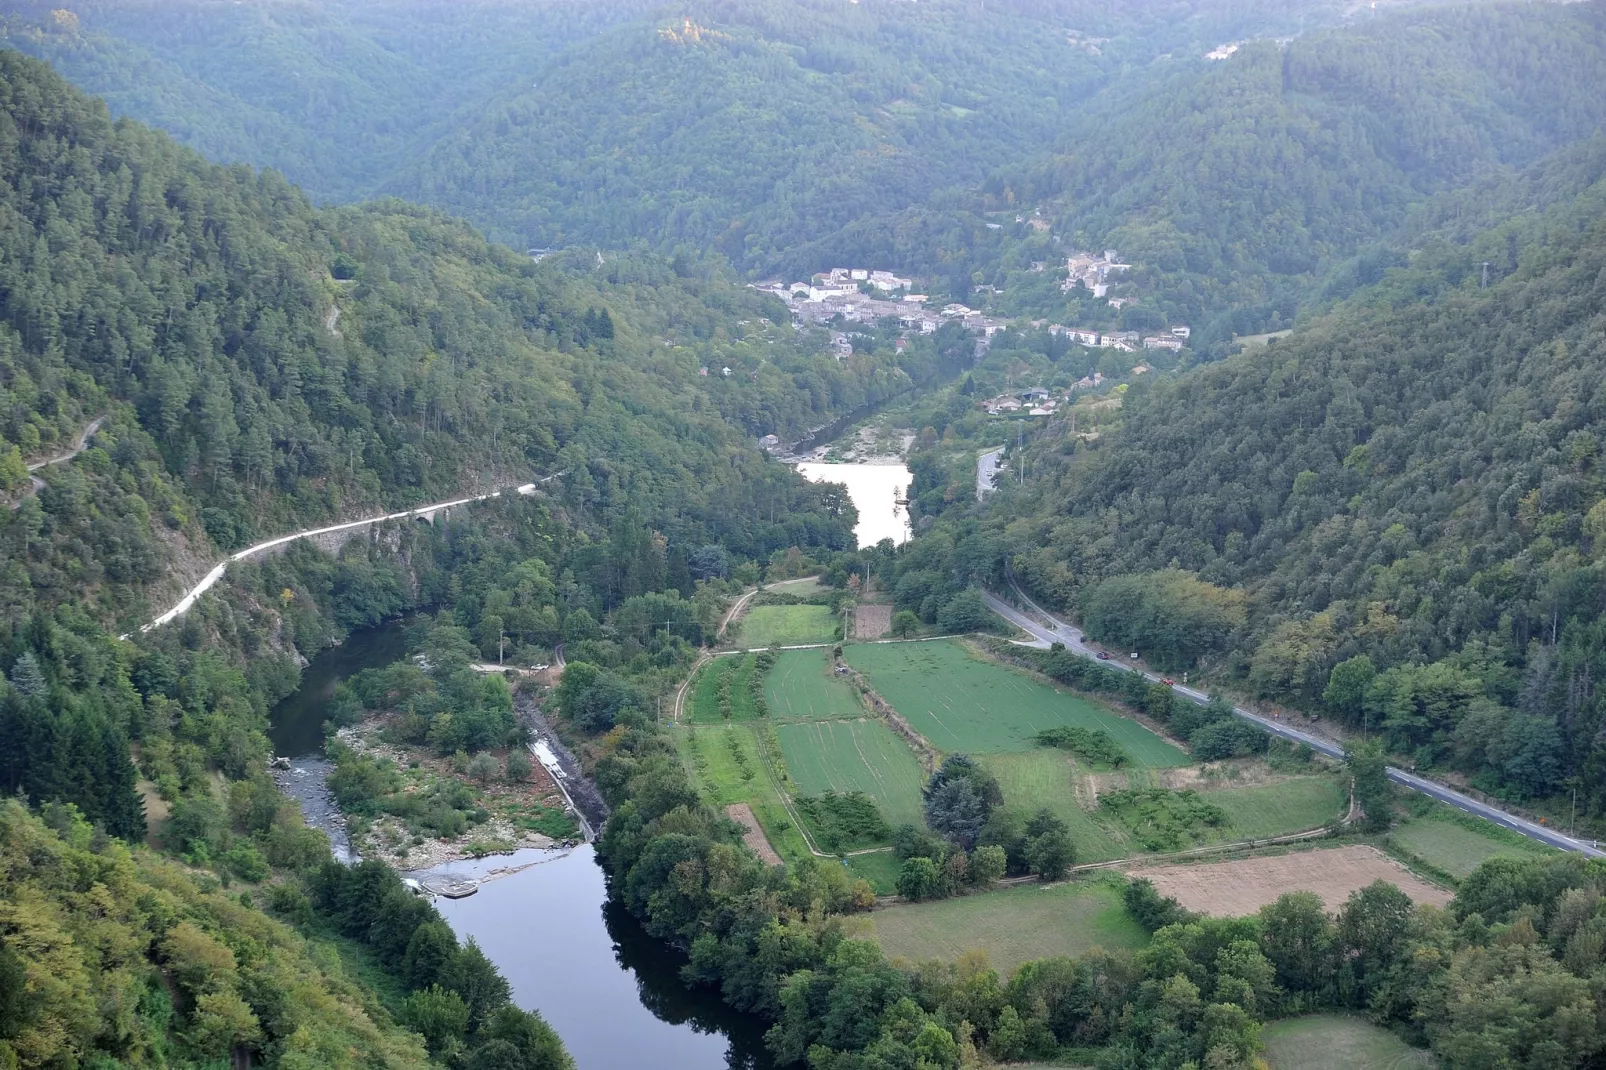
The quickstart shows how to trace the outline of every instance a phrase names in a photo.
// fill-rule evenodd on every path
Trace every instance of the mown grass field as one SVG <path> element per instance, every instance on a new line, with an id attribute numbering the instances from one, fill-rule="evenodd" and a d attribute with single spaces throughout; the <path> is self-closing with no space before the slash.
<path id="1" fill-rule="evenodd" d="M 766 677 L 764 691 L 772 719 L 779 721 L 811 721 L 862 717 L 865 713 L 849 682 L 832 674 L 829 650 L 815 649 L 784 651 Z"/>
<path id="2" fill-rule="evenodd" d="M 1468 876 L 1482 863 L 1492 858 L 1531 859 L 1556 853 L 1551 849 L 1488 824 L 1487 831 L 1478 830 L 1468 818 L 1465 825 L 1447 808 L 1436 807 L 1429 815 L 1411 818 L 1397 826 L 1392 833 L 1393 840 L 1408 852 L 1459 880 Z"/>
<path id="3" fill-rule="evenodd" d="M 847 860 L 848 870 L 856 877 L 867 879 L 878 894 L 887 895 L 896 893 L 896 882 L 901 866 L 895 852 L 889 851 L 852 855 Z"/>
<path id="4" fill-rule="evenodd" d="M 1102 824 L 1080 806 L 1076 798 L 1074 784 L 1080 769 L 1063 750 L 1041 749 L 1030 752 L 987 755 L 980 759 L 984 767 L 997 778 L 1007 806 L 1031 813 L 1045 807 L 1067 823 L 1078 863 L 1093 862 L 1125 857 L 1130 853 L 1123 834 Z"/>
<path id="5" fill-rule="evenodd" d="M 1392 1033 L 1361 1018 L 1341 1015 L 1313 1015 L 1269 1023 L 1263 1030 L 1267 1061 L 1274 1070 L 1403 1070 L 1436 1067 L 1438 1062 L 1430 1052 L 1410 1047 Z"/>
<path id="6" fill-rule="evenodd" d="M 1189 756 L 1137 722 L 1080 697 L 1052 688 L 994 663 L 977 658 L 956 642 L 850 645 L 844 652 L 849 663 L 869 677 L 872 686 L 926 738 L 945 753 L 985 754 L 1036 749 L 1031 737 L 1041 730 L 1066 725 L 1105 729 L 1127 752 L 1134 765 L 1153 768 L 1187 765 Z"/>
<path id="7" fill-rule="evenodd" d="M 837 619 L 828 606 L 816 605 L 759 605 L 750 608 L 741 620 L 739 630 L 732 640 L 733 644 L 748 649 L 775 644 L 784 645 L 829 642 L 834 638 Z"/>
<path id="8" fill-rule="evenodd" d="M 1078 955 L 1096 946 L 1110 949 L 1142 947 L 1149 936 L 1127 912 L 1113 883 L 1090 881 L 1049 885 L 1027 884 L 959 898 L 922 903 L 898 904 L 870 915 L 872 935 L 888 955 L 917 961 L 933 959 L 952 960 L 971 949 L 985 949 L 993 966 L 1006 975 L 1024 961 L 1058 955 Z"/>
<path id="9" fill-rule="evenodd" d="M 809 857 L 807 844 L 782 805 L 779 795 L 763 766 L 755 728 L 745 725 L 678 726 L 672 735 L 700 794 L 719 811 L 733 803 L 749 803 L 773 848 L 789 863 Z"/>
<path id="10" fill-rule="evenodd" d="M 880 721 L 864 719 L 781 724 L 777 729 L 782 755 L 798 793 L 815 796 L 831 790 L 840 793 L 860 790 L 873 798 L 890 827 L 906 823 L 922 823 L 921 788 L 925 777 L 910 748 Z"/>
<path id="11" fill-rule="evenodd" d="M 755 667 L 756 655 L 732 655 L 713 659 L 702 668 L 693 684 L 688 702 L 687 717 L 694 724 L 725 724 L 718 702 L 719 681 L 728 677 L 731 682 L 731 721 L 751 721 L 759 716 L 748 687 L 748 681 Z"/>
<path id="12" fill-rule="evenodd" d="M 1261 786 L 1202 790 L 1202 797 L 1228 812 L 1229 824 L 1211 839 L 1228 841 L 1249 838 L 1259 838 L 1303 831 L 1328 824 L 1342 817 L 1348 806 L 1347 786 L 1336 776 L 1300 776 Z"/>

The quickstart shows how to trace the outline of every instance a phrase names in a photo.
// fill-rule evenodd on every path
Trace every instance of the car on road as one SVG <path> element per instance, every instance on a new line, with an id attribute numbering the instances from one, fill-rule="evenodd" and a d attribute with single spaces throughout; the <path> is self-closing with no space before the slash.
<path id="1" fill-rule="evenodd" d="M 1175 686 L 1175 681 L 1171 678 L 1165 677 L 1161 679 L 1161 683 L 1167 686 Z"/>
<path id="2" fill-rule="evenodd" d="M 1097 655 L 1098 660 L 1110 660 L 1110 654 L 1106 651 L 1099 651 Z"/>

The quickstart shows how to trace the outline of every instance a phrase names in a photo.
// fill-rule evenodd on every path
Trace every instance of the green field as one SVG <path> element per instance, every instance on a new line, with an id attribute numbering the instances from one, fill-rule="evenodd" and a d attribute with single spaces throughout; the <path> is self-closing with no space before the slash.
<path id="1" fill-rule="evenodd" d="M 733 803 L 745 802 L 751 805 L 772 846 L 789 863 L 810 856 L 807 844 L 788 815 L 770 777 L 763 766 L 756 729 L 746 725 L 709 725 L 699 727 L 681 726 L 674 733 L 675 742 L 701 794 L 711 805 L 720 810 Z"/>
<path id="2" fill-rule="evenodd" d="M 810 721 L 862 717 L 865 713 L 852 686 L 844 679 L 832 673 L 829 651 L 824 648 L 784 651 L 765 679 L 764 693 L 772 718 L 781 721 Z"/>
<path id="3" fill-rule="evenodd" d="M 1266 837 L 1303 831 L 1328 824 L 1342 817 L 1348 805 L 1347 787 L 1338 777 L 1318 776 L 1301 776 L 1262 786 L 1212 789 L 1202 786 L 1201 797 L 1228 812 L 1229 824 L 1211 839 L 1234 840 Z"/>
<path id="4" fill-rule="evenodd" d="M 1274 1070 L 1404 1070 L 1421 1067 L 1435 1067 L 1438 1063 L 1430 1052 L 1410 1047 L 1393 1034 L 1360 1018 L 1340 1015 L 1312 1015 L 1267 1024 L 1263 1032 L 1267 1061 Z"/>
<path id="5" fill-rule="evenodd" d="M 1485 861 L 1495 857 L 1529 859 L 1555 854 L 1552 850 L 1532 841 L 1483 822 L 1476 822 L 1486 830 L 1479 830 L 1470 818 L 1462 818 L 1443 807 L 1443 817 L 1436 814 L 1409 819 L 1396 827 L 1392 834 L 1394 841 L 1408 852 L 1459 880 L 1467 876 Z"/>
<path id="6" fill-rule="evenodd" d="M 895 827 L 904 823 L 922 823 L 921 788 L 925 778 L 910 748 L 879 720 L 839 720 L 781 724 L 777 730 L 782 754 L 798 794 L 809 795 L 860 790 L 874 799 L 888 825 Z"/>
<path id="7" fill-rule="evenodd" d="M 1074 791 L 1074 779 L 1079 773 L 1078 767 L 1062 750 L 1041 749 L 1029 752 L 987 755 L 980 759 L 984 767 L 997 778 L 1007 806 L 1031 813 L 1046 807 L 1067 823 L 1078 863 L 1108 860 L 1127 856 L 1131 851 L 1124 845 L 1125 834 L 1098 821 L 1078 804 Z"/>
<path id="8" fill-rule="evenodd" d="M 837 618 L 827 605 L 759 605 L 751 608 L 741 620 L 739 630 L 732 642 L 736 645 L 749 649 L 777 644 L 786 645 L 830 642 L 836 635 Z"/>
<path id="9" fill-rule="evenodd" d="M 1146 768 L 1188 765 L 1188 755 L 1136 722 L 1087 700 L 1037 682 L 1024 675 L 975 656 L 955 642 L 853 645 L 844 650 L 847 661 L 869 677 L 872 686 L 929 741 L 945 753 L 961 752 L 983 754 L 1037 749 L 1031 738 L 1042 729 L 1066 725 L 1105 729 L 1127 752 L 1134 764 Z"/>
<path id="10" fill-rule="evenodd" d="M 878 852 L 852 855 L 847 858 L 848 869 L 856 877 L 861 877 L 868 880 L 878 894 L 887 895 L 896 893 L 896 882 L 901 866 L 899 859 L 891 850 Z"/>
<path id="11" fill-rule="evenodd" d="M 953 960 L 970 949 L 986 950 L 993 966 L 1006 975 L 1024 961 L 1051 956 L 1080 954 L 1096 946 L 1110 949 L 1142 947 L 1149 936 L 1127 912 L 1113 883 L 1099 882 L 1021 885 L 975 895 L 924 903 L 896 905 L 871 914 L 872 934 L 888 955 L 918 961 L 930 959 Z"/>
<path id="12" fill-rule="evenodd" d="M 722 724 L 725 720 L 721 713 L 718 701 L 718 688 L 721 680 L 728 677 L 731 681 L 732 721 L 749 721 L 759 717 L 747 682 L 755 668 L 756 655 L 733 655 L 713 659 L 700 670 L 692 688 L 689 698 L 687 716 L 693 724 Z"/>

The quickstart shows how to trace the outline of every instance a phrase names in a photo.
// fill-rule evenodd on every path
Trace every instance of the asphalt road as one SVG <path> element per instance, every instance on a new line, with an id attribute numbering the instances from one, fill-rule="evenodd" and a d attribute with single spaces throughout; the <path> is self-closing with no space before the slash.
<path id="1" fill-rule="evenodd" d="M 977 497 L 978 501 L 996 489 L 999 463 L 1003 451 L 1002 447 L 978 454 L 977 464 Z"/>
<path id="2" fill-rule="evenodd" d="M 1431 780 L 1394 767 L 1388 767 L 1389 780 L 1554 848 L 1582 853 L 1589 857 L 1606 858 L 1606 853 L 1591 842 L 1579 840 L 1479 801 Z M 1098 651 L 1087 644 L 1081 631 L 1055 617 L 1020 594 L 1033 615 L 1029 615 L 990 592 L 984 592 L 984 598 L 990 609 L 1034 637 L 1032 646 L 1045 649 L 1055 642 L 1063 643 L 1067 649 L 1081 656 L 1096 659 Z M 1235 705 L 1234 712 L 1279 737 L 1308 744 L 1315 751 L 1342 760 L 1346 751 L 1335 741 L 1294 728 L 1278 720 Z M 1158 682 L 1159 676 L 1136 669 L 1119 656 L 1113 656 L 1103 664 L 1125 671 L 1137 671 L 1150 680 Z M 1196 689 L 1173 684 L 1174 691 L 1202 705 L 1208 702 L 1208 695 Z"/>

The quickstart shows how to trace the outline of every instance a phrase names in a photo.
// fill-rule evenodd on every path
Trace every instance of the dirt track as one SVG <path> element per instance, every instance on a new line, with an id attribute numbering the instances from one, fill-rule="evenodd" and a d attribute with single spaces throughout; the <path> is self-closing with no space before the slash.
<path id="1" fill-rule="evenodd" d="M 1187 909 L 1216 916 L 1240 916 L 1251 914 L 1288 892 L 1309 891 L 1319 894 L 1329 912 L 1339 910 L 1350 894 L 1380 879 L 1396 884 L 1417 904 L 1447 905 L 1452 893 L 1423 881 L 1375 848 L 1363 845 L 1354 845 L 1213 863 L 1135 867 L 1128 872 L 1152 880 L 1161 894 L 1174 897 Z"/>

